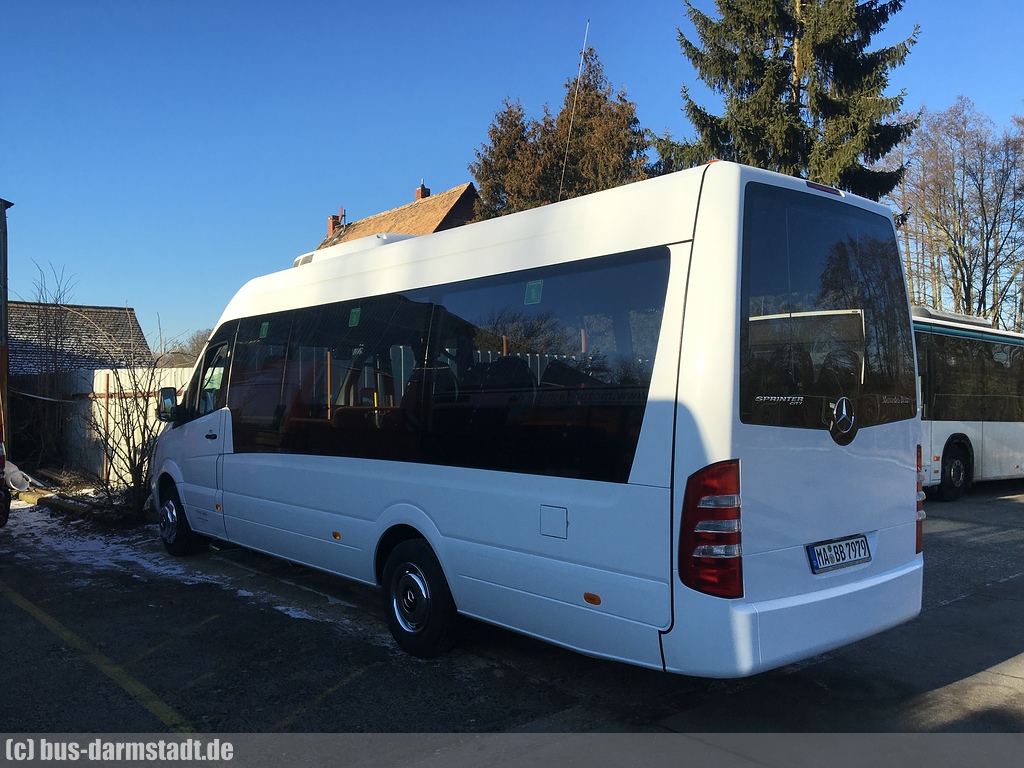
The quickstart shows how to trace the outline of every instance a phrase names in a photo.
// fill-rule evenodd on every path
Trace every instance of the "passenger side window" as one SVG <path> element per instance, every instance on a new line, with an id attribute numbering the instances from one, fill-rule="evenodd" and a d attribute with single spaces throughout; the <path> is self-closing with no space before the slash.
<path id="1" fill-rule="evenodd" d="M 664 308 L 669 270 L 669 249 L 660 247 L 455 283 L 328 304 L 241 320 L 231 368 L 230 398 L 235 452 L 273 452 L 419 462 L 621 482 L 628 480 L 644 415 Z"/>
<path id="2" fill-rule="evenodd" d="M 272 452 L 418 460 L 416 370 L 421 369 L 432 307 L 394 294 L 305 308 L 242 320 L 231 373 L 231 403 L 235 452 Z"/>
<path id="3" fill-rule="evenodd" d="M 199 416 L 224 408 L 226 397 L 226 371 L 228 358 L 226 345 L 217 346 L 203 375 L 198 411 Z"/>
<path id="4" fill-rule="evenodd" d="M 444 464 L 621 482 L 628 479 L 645 409 L 662 317 L 668 273 L 667 248 L 652 249 L 482 279 L 436 288 L 436 334 L 429 367 L 432 380 L 424 461 Z"/>
<path id="5" fill-rule="evenodd" d="M 419 459 L 417 395 L 413 384 L 418 366 L 422 366 L 431 307 L 398 294 L 389 294 L 325 306 L 309 312 L 296 332 L 299 358 L 318 358 L 330 380 L 316 390 L 325 397 L 324 407 L 316 406 L 305 410 L 316 415 L 303 422 L 295 421 L 289 424 L 286 449 L 298 452 L 313 452 L 331 455 L 415 461 Z"/>
<path id="6" fill-rule="evenodd" d="M 231 372 L 230 399 L 234 447 L 237 452 L 277 452 L 280 448 L 280 429 L 281 421 L 295 394 L 290 387 L 284 387 L 284 380 L 292 313 L 284 312 L 244 319 L 240 323 Z"/>
<path id="7" fill-rule="evenodd" d="M 229 345 L 225 342 L 210 345 L 204 355 L 202 365 L 197 368 L 186 394 L 181 411 L 183 416 L 182 423 L 213 412 L 225 406 L 226 402 L 227 372 L 229 356 Z"/>

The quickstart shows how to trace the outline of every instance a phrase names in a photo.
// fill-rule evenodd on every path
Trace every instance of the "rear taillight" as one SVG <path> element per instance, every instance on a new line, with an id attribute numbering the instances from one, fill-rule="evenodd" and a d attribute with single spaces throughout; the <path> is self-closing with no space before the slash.
<path id="1" fill-rule="evenodd" d="M 925 494 L 923 490 L 924 478 L 922 460 L 922 448 L 919 444 L 917 447 L 917 487 L 916 528 L 916 554 L 923 553 L 923 522 L 926 516 L 924 509 Z"/>
<path id="2" fill-rule="evenodd" d="M 682 522 L 679 544 L 679 573 L 683 584 L 702 593 L 725 598 L 738 598 L 743 596 L 742 571 L 740 473 L 738 460 L 730 460 L 709 465 L 688 478 L 684 495 Z"/>

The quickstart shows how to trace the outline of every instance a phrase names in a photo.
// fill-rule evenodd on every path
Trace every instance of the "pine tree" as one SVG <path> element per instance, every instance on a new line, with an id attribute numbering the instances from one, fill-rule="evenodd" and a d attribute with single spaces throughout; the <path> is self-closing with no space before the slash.
<path id="1" fill-rule="evenodd" d="M 531 127 L 527 123 L 521 102 L 506 99 L 488 130 L 489 143 L 476 151 L 477 162 L 469 165 L 474 176 L 479 196 L 476 206 L 477 219 L 486 219 L 532 207 L 525 198 L 523 187 L 526 180 L 532 176 L 536 161 L 534 150 L 530 140 Z"/>
<path id="2" fill-rule="evenodd" d="M 884 96 L 890 71 L 904 62 L 918 33 L 893 46 L 869 51 L 873 38 L 902 7 L 902 0 L 715 0 L 720 19 L 701 12 L 686 0 L 688 15 L 694 26 L 699 45 L 679 33 L 680 48 L 705 84 L 724 97 L 725 114 L 717 117 L 696 103 L 683 87 L 684 109 L 698 136 L 694 141 L 677 144 L 667 137 L 656 142 L 662 172 L 719 157 L 807 178 L 877 200 L 895 188 L 905 168 L 880 169 L 873 166 L 912 133 L 917 121 L 900 122 L 898 118 L 904 95 Z"/>
<path id="3" fill-rule="evenodd" d="M 476 162 L 469 164 L 481 198 L 477 206 L 477 218 L 490 218 L 610 188 L 646 177 L 648 139 L 636 116 L 635 104 L 627 99 L 624 91 L 616 92 L 605 76 L 601 63 L 592 47 L 584 52 L 580 74 L 566 82 L 564 103 L 556 116 L 545 106 L 541 120 L 527 120 L 520 102 L 506 99 L 488 130 L 489 143 L 476 150 Z"/>

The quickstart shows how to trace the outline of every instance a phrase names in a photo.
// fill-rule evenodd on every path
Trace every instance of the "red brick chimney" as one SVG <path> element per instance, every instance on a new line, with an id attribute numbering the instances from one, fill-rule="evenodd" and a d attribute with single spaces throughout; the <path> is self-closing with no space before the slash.
<path id="1" fill-rule="evenodd" d="M 339 206 L 339 214 L 335 215 L 330 215 L 328 218 L 328 237 L 332 236 L 344 222 L 344 208 Z"/>
<path id="2" fill-rule="evenodd" d="M 415 192 L 415 200 L 418 201 L 422 199 L 426 198 L 430 196 L 430 189 L 425 187 L 423 179 L 420 185 Z"/>

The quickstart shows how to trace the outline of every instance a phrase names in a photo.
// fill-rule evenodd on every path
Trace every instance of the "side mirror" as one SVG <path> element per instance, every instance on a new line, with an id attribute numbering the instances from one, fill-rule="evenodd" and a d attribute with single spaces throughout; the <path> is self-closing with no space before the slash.
<path id="1" fill-rule="evenodd" d="M 157 420 L 164 422 L 172 422 L 176 419 L 177 413 L 177 392 L 175 388 L 171 387 L 162 387 L 159 392 L 159 401 L 157 407 Z"/>

